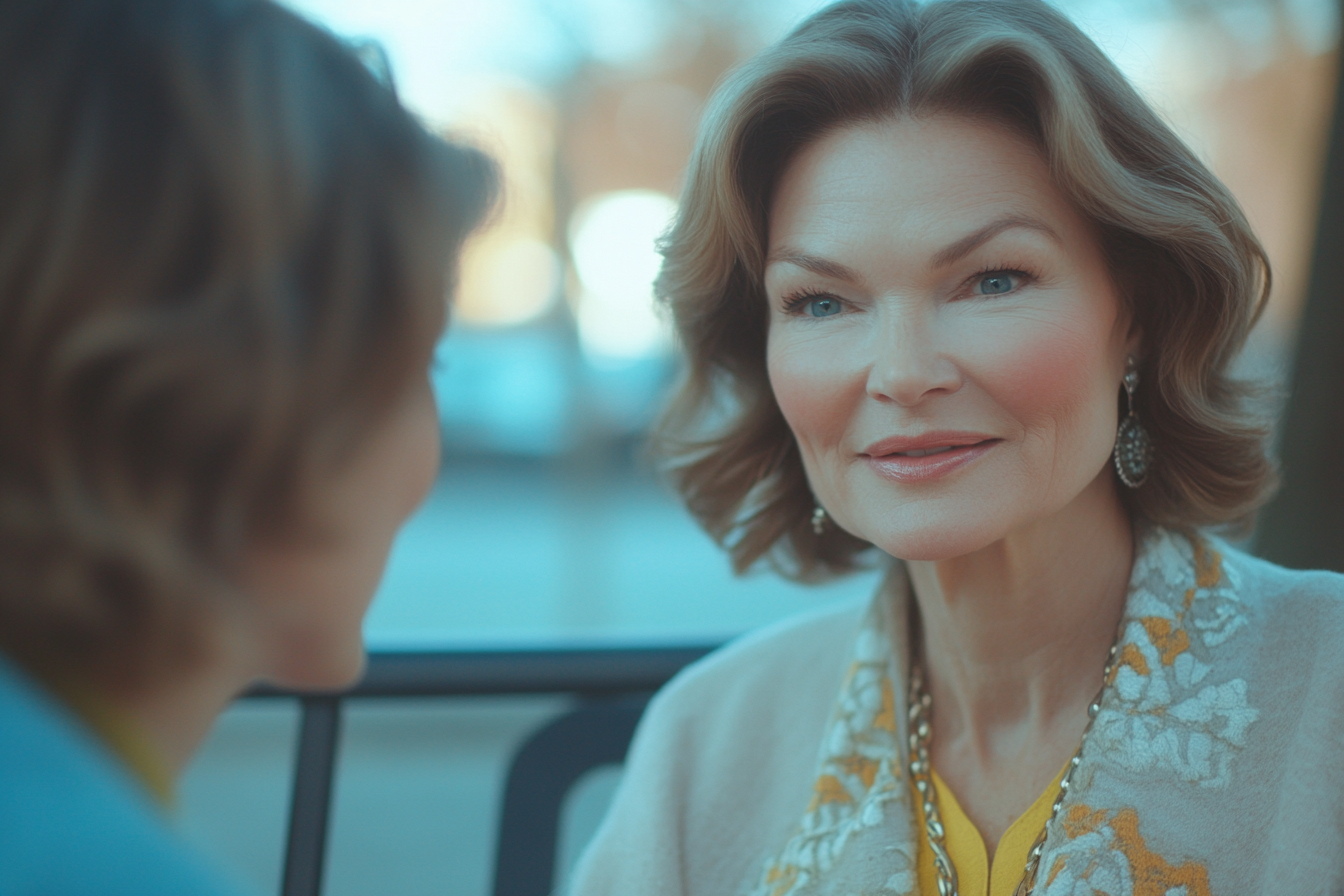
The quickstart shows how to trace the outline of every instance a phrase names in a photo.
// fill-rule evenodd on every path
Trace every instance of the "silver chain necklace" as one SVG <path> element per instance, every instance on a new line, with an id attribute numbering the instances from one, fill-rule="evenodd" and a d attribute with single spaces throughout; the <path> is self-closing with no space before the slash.
<path id="1" fill-rule="evenodd" d="M 933 857 L 940 896 L 958 896 L 957 875 L 945 842 L 945 831 L 938 808 L 929 755 L 932 699 L 925 686 L 922 662 L 917 657 L 911 668 L 908 702 L 909 736 L 909 771 L 911 779 L 921 798 L 926 834 Z M 1060 781 L 1059 790 L 1048 818 L 1030 849 L 1023 877 L 1014 891 L 1014 896 L 1031 896 L 1034 890 L 1041 858 L 1049 830 L 1063 804 L 1093 724 L 1099 712 L 1103 696 L 1112 678 L 1119 652 L 1120 637 L 1124 627 L 1122 620 L 1104 666 L 1101 688 L 1088 707 L 1088 721 L 1078 746 L 1071 758 Z M 916 638 L 920 637 L 917 625 L 912 631 Z"/>

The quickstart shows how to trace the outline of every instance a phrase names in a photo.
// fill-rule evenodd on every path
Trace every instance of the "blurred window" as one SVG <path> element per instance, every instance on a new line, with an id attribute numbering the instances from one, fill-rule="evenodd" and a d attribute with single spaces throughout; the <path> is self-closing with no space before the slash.
<path id="1" fill-rule="evenodd" d="M 484 145 L 501 160 L 506 180 L 504 204 L 492 226 L 467 247 L 452 327 L 440 347 L 434 376 L 444 429 L 445 462 L 439 487 L 400 540 L 366 630 L 373 646 L 526 640 L 657 639 L 728 635 L 830 598 L 866 592 L 872 576 L 815 590 L 791 586 L 765 574 L 734 581 L 722 556 L 648 470 L 638 446 L 677 371 L 667 322 L 652 303 L 650 288 L 659 260 L 653 243 L 675 212 L 680 180 L 704 102 L 723 72 L 823 4 L 811 0 L 497 0 L 291 0 L 292 6 L 358 45 L 373 69 L 393 82 L 406 103 L 438 129 Z M 1240 197 L 1275 262 L 1275 298 L 1243 362 L 1260 375 L 1282 376 L 1304 285 L 1334 63 L 1338 6 L 1330 0 L 1059 0 Z"/>

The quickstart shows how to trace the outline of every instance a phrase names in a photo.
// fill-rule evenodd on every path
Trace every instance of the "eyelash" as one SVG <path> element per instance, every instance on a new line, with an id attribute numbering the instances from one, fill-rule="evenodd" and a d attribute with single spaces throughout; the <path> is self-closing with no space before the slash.
<path id="1" fill-rule="evenodd" d="M 993 274 L 1005 274 L 1012 275 L 1021 279 L 1020 287 L 1038 280 L 1039 276 L 1031 270 L 1010 264 L 1000 264 L 987 267 L 970 276 L 965 283 L 971 286 L 977 285 L 979 281 Z"/>
<path id="2" fill-rule="evenodd" d="M 790 314 L 798 312 L 811 300 L 819 298 L 835 299 L 842 302 L 844 301 L 833 294 L 823 290 L 803 289 L 785 296 L 782 301 L 784 312 Z"/>
<path id="3" fill-rule="evenodd" d="M 1019 287 L 1038 280 L 1038 275 L 1031 270 L 1010 264 L 1000 264 L 986 267 L 968 277 L 964 283 L 973 284 L 993 274 L 1007 274 L 1020 278 L 1022 282 Z M 782 297 L 783 311 L 788 314 L 796 313 L 810 301 L 819 298 L 834 299 L 843 303 L 845 300 L 825 290 L 803 289 Z"/>

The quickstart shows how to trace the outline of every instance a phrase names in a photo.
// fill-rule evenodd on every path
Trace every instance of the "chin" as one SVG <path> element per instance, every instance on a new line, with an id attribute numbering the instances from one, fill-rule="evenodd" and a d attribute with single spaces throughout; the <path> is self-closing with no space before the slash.
<path id="1" fill-rule="evenodd" d="M 878 547 L 895 558 L 906 561 L 927 561 L 934 562 L 952 559 L 970 554 L 988 545 L 992 541 L 974 541 L 958 536 L 922 535 L 910 538 L 890 540 L 886 543 L 878 544 Z"/>
<path id="2" fill-rule="evenodd" d="M 361 641 L 358 645 L 338 650 L 297 649 L 288 651 L 280 658 L 270 679 L 278 687 L 300 691 L 335 691 L 347 689 L 357 683 L 363 675 L 368 660 Z"/>
<path id="3" fill-rule="evenodd" d="M 886 553 L 898 559 L 910 561 L 941 561 L 972 554 L 1004 537 L 1004 527 L 982 514 L 969 514 L 964 516 L 921 518 L 893 523 L 890 519 L 884 520 L 882 525 L 872 527 L 873 536 L 859 535 Z"/>

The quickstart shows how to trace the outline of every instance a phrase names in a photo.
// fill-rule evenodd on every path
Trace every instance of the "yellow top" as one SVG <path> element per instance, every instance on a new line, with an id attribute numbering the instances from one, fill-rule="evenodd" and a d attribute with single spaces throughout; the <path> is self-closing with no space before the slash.
<path id="1" fill-rule="evenodd" d="M 169 764 L 144 734 L 135 720 L 117 707 L 98 690 L 72 677 L 65 677 L 51 683 L 52 689 L 71 711 L 75 713 L 148 791 L 158 804 L 167 810 L 174 804 L 174 783 Z"/>
<path id="2" fill-rule="evenodd" d="M 957 872 L 959 896 L 1012 896 L 1023 877 L 1028 853 L 1049 817 L 1067 763 L 1027 810 L 1011 824 L 999 840 L 992 865 L 980 833 L 959 805 L 954 793 L 937 774 L 936 770 L 932 772 L 938 807 L 945 830 L 945 844 Z M 938 896 L 937 875 L 925 828 L 921 802 L 912 784 L 918 829 L 919 854 L 918 861 L 919 893 L 923 896 Z"/>

